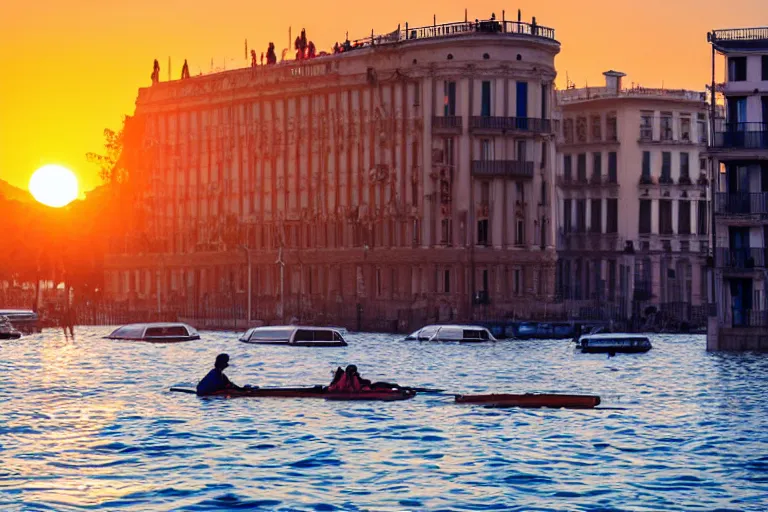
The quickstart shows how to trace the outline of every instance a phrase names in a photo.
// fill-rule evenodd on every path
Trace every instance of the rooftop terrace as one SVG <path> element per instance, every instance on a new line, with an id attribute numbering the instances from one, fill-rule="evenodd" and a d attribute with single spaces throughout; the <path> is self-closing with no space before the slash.
<path id="1" fill-rule="evenodd" d="M 748 28 L 728 29 L 714 30 L 707 34 L 707 41 L 711 43 L 719 51 L 742 51 L 768 49 L 768 27 L 756 27 L 754 28 Z"/>
<path id="2" fill-rule="evenodd" d="M 680 89 L 646 88 L 637 86 L 632 88 L 616 89 L 605 87 L 588 87 L 575 89 L 569 89 L 558 91 L 558 98 L 561 104 L 566 104 L 599 99 L 616 98 L 641 98 L 650 99 L 654 98 L 670 100 L 699 101 L 705 101 L 705 93 L 696 91 Z"/>

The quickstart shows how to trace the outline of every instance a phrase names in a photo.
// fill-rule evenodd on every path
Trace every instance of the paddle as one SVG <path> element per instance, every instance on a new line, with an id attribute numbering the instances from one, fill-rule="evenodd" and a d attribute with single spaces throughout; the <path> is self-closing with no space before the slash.
<path id="1" fill-rule="evenodd" d="M 183 393 L 196 394 L 196 390 L 185 388 L 171 387 L 170 390 L 172 392 L 178 392 Z"/>

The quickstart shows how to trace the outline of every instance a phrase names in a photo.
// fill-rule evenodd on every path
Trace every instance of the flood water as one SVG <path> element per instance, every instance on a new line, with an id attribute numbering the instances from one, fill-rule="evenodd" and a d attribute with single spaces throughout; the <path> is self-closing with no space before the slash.
<path id="1" fill-rule="evenodd" d="M 400 341 L 398 337 L 378 334 L 349 334 L 347 348 L 260 347 L 239 343 L 233 333 L 203 333 L 200 341 L 161 345 L 102 340 L 109 327 L 78 328 L 76 341 L 65 341 L 60 330 L 0 343 L 0 510 L 271 510 L 470 511 L 493 510 L 632 510 L 768 510 L 768 356 L 706 354 L 704 336 L 654 336 L 654 349 L 647 354 L 607 356 L 575 353 L 572 341 L 507 341 L 478 345 L 437 344 Z M 167 391 L 170 386 L 193 385 L 210 369 L 217 352 L 231 354 L 230 378 L 239 385 L 301 385 L 327 383 L 337 365 L 357 364 L 363 377 L 461 392 L 557 392 L 599 394 L 612 410 L 498 410 L 453 403 L 453 396 L 421 395 L 409 401 L 384 403 L 286 399 L 206 399 Z"/>

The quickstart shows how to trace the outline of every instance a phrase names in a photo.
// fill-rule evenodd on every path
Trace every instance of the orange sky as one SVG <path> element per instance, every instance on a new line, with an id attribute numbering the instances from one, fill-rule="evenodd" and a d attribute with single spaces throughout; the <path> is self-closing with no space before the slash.
<path id="1" fill-rule="evenodd" d="M 153 59 L 160 59 L 162 80 L 167 79 L 167 61 L 171 57 L 173 78 L 178 78 L 184 57 L 188 59 L 192 75 L 209 71 L 212 57 L 216 67 L 244 67 L 244 39 L 260 53 L 273 40 L 279 52 L 288 45 L 288 26 L 292 25 L 294 37 L 303 26 L 319 50 L 328 49 L 348 31 L 352 40 L 371 32 L 387 33 L 406 21 L 412 26 L 430 25 L 435 13 L 438 23 L 463 20 L 465 7 L 469 7 L 469 19 L 486 18 L 494 11 L 499 19 L 503 7 L 509 20 L 521 7 L 525 21 L 536 15 L 538 24 L 553 27 L 563 48 L 556 61 L 559 86 L 564 86 L 566 73 L 579 86 L 602 83 L 601 73 L 610 68 L 627 72 L 627 85 L 633 81 L 645 85 L 702 89 L 709 80 L 709 48 L 705 40 L 708 29 L 768 25 L 768 2 L 764 0 L 642 0 L 523 0 L 510 4 L 482 0 L 418 2 L 413 1 L 284 3 L 249 0 L 65 0 L 10 0 L 0 10 L 0 178 L 25 188 L 34 169 L 49 162 L 65 165 L 77 173 L 85 190 L 99 184 L 96 169 L 85 161 L 84 153 L 101 150 L 103 128 L 119 128 L 122 115 L 132 113 L 138 87 L 149 85 Z"/>

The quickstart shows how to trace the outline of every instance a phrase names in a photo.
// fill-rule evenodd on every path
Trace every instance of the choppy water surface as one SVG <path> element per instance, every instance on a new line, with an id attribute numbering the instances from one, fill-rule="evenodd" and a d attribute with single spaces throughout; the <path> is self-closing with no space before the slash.
<path id="1" fill-rule="evenodd" d="M 403 511 L 408 510 L 768 510 L 768 356 L 706 354 L 703 337 L 655 337 L 649 354 L 608 357 L 575 353 L 571 341 L 508 341 L 474 346 L 404 342 L 387 335 L 351 334 L 348 348 L 316 349 L 253 346 L 239 343 L 233 333 L 205 333 L 199 342 L 158 345 L 100 340 L 109 328 L 80 328 L 75 342 L 65 341 L 59 330 L 0 344 L 0 510 L 207 510 L 218 509 Z M 279 385 L 327 383 L 335 366 L 355 362 L 365 377 L 464 392 L 577 392 L 601 394 L 605 405 L 626 409 L 597 411 L 494 409 L 453 404 L 451 396 L 419 396 L 406 402 L 380 403 L 266 399 L 207 399 L 167 392 L 172 385 L 192 385 L 211 368 L 215 355 L 224 350 L 233 357 L 229 377 L 238 384 Z"/>

